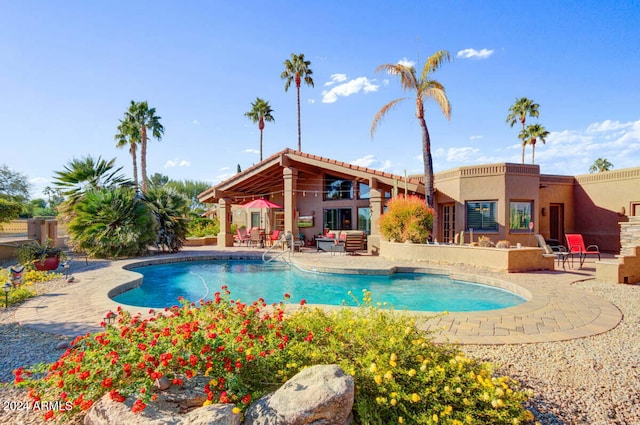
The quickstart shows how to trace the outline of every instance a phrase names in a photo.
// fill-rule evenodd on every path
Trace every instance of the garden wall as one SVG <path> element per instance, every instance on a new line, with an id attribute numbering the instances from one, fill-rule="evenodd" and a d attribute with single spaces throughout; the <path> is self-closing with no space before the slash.
<path id="1" fill-rule="evenodd" d="M 380 240 L 380 256 L 393 260 L 421 261 L 430 263 L 454 266 L 463 265 L 500 271 L 513 272 L 519 272 L 537 270 L 554 270 L 554 256 L 544 256 L 541 248 L 526 247 L 509 249 L 477 247 L 465 245 L 429 245 L 387 242 Z"/>

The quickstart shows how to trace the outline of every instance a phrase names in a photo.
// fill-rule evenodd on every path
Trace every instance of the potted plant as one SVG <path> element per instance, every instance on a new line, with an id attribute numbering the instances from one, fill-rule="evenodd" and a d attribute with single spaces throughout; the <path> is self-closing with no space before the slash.
<path id="1" fill-rule="evenodd" d="M 62 249 L 51 245 L 51 241 L 47 240 L 46 244 L 41 244 L 36 241 L 32 241 L 22 245 L 17 249 L 17 254 L 20 264 L 27 265 L 31 265 L 38 270 L 54 270 L 58 268 L 61 260 L 66 260 L 66 255 Z"/>

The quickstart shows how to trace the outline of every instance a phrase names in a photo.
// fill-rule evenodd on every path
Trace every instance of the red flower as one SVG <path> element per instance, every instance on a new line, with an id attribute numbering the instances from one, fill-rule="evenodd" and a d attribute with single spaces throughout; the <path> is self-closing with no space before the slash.
<path id="1" fill-rule="evenodd" d="M 145 409 L 146 408 L 146 404 L 139 399 L 135 401 L 131 409 L 132 412 L 134 413 L 138 413 Z"/>
<path id="2" fill-rule="evenodd" d="M 102 380 L 101 386 L 105 388 L 111 388 L 113 385 L 112 378 L 108 377 Z"/>
<path id="3" fill-rule="evenodd" d="M 63 380 L 59 380 L 57 384 L 58 389 L 59 388 L 62 388 L 64 386 L 64 382 Z"/>
<path id="4" fill-rule="evenodd" d="M 292 296 L 290 294 L 286 293 L 284 295 L 284 299 L 288 299 Z"/>
<path id="5" fill-rule="evenodd" d="M 118 402 L 123 402 L 125 401 L 125 397 L 118 392 L 117 390 L 113 389 L 109 392 L 109 394 L 111 399 Z"/>
<path id="6" fill-rule="evenodd" d="M 300 302 L 300 304 L 301 306 L 305 305 L 307 301 L 305 299 L 301 299 Z"/>
<path id="7" fill-rule="evenodd" d="M 241 400 L 243 404 L 247 405 L 249 404 L 251 400 L 251 395 L 249 394 L 245 394 L 247 395 L 243 396 Z"/>
<path id="8" fill-rule="evenodd" d="M 44 419 L 47 420 L 53 419 L 54 415 L 54 411 L 52 410 L 48 410 L 44 415 Z"/>
<path id="9" fill-rule="evenodd" d="M 83 380 L 87 379 L 90 375 L 91 374 L 87 371 L 83 371 L 79 376 L 79 379 Z"/>
<path id="10" fill-rule="evenodd" d="M 142 343 L 139 343 L 138 345 L 138 349 L 142 351 L 145 351 L 147 347 L 146 344 Z"/>

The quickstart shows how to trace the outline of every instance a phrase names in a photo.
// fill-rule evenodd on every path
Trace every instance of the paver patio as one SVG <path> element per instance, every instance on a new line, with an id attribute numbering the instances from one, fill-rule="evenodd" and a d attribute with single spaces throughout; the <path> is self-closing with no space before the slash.
<path id="1" fill-rule="evenodd" d="M 531 294 L 530 300 L 518 306 L 498 310 L 474 312 L 440 314 L 436 313 L 417 313 L 419 328 L 432 332 L 435 341 L 468 344 L 510 344 L 558 341 L 600 334 L 613 328 L 623 319 L 620 310 L 602 298 L 572 286 L 573 282 L 595 278 L 594 262 L 586 263 L 583 268 L 564 271 L 520 273 L 501 273 L 477 269 L 445 268 L 424 263 L 392 262 L 379 257 L 366 255 L 351 256 L 320 253 L 314 251 L 286 255 L 298 267 L 309 270 L 357 273 L 390 273 L 397 269 L 406 270 L 447 269 L 454 278 L 471 280 L 482 283 L 497 283 L 522 294 Z M 92 261 L 87 265 L 78 261 L 72 264 L 72 272 L 77 282 L 53 292 L 29 300 L 18 308 L 15 317 L 20 324 L 51 333 L 72 336 L 101 330 L 99 324 L 109 310 L 115 311 L 118 304 L 109 298 L 108 293 L 126 282 L 134 283 L 141 278 L 139 274 L 123 269 L 124 266 L 142 262 L 169 261 L 188 258 L 199 259 L 215 257 L 220 258 L 259 258 L 264 250 L 257 249 L 200 247 L 186 249 L 178 254 L 159 255 L 132 260 L 112 261 Z M 122 306 L 132 312 L 147 312 L 144 308 Z"/>

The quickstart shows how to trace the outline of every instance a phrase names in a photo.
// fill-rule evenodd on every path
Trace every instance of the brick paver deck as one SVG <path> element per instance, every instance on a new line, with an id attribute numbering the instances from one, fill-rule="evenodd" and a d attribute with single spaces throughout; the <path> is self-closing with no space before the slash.
<path id="1" fill-rule="evenodd" d="M 605 300 L 572 285 L 576 281 L 595 278 L 595 263 L 586 263 L 583 268 L 564 271 L 520 273 L 509 274 L 476 269 L 451 269 L 424 263 L 392 262 L 379 257 L 364 255 L 353 256 L 318 253 L 314 251 L 284 255 L 299 268 L 318 271 L 335 271 L 353 273 L 391 273 L 397 270 L 445 270 L 457 279 L 500 285 L 524 296 L 530 300 L 518 306 L 498 310 L 464 313 L 417 313 L 419 328 L 432 332 L 435 341 L 468 344 L 510 344 L 558 341 L 600 334 L 613 328 L 622 320 L 622 314 L 615 306 Z M 52 333 L 73 336 L 101 330 L 99 323 L 110 309 L 114 311 L 118 306 L 107 294 L 125 283 L 135 284 L 140 275 L 122 268 L 133 263 L 156 261 L 173 261 L 177 258 L 228 257 L 259 258 L 264 250 L 242 248 L 220 249 L 207 247 L 186 249 L 179 254 L 157 256 L 134 260 L 114 261 L 92 261 L 87 265 L 79 261 L 72 265 L 76 283 L 51 293 L 28 300 L 16 311 L 16 320 L 21 324 Z M 145 311 L 142 307 L 125 307 L 132 312 Z"/>

